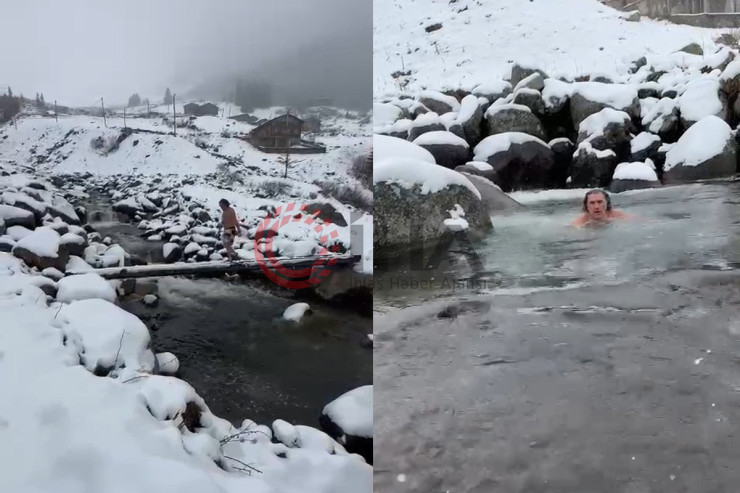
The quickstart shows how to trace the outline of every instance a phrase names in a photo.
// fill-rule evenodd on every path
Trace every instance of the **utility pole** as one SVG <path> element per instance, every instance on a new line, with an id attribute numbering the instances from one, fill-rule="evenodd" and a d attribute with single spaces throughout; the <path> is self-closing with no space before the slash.
<path id="1" fill-rule="evenodd" d="M 147 100 L 147 110 L 148 118 L 151 118 L 150 107 L 150 103 L 148 99 Z"/>
<path id="2" fill-rule="evenodd" d="M 14 126 L 16 131 L 17 131 L 17 119 L 15 115 L 13 117 Z"/>
<path id="3" fill-rule="evenodd" d="M 126 108 L 125 105 L 123 110 L 124 124 L 124 128 L 127 128 L 126 119 Z"/>
<path id="4" fill-rule="evenodd" d="M 176 94 L 172 94 L 173 110 L 173 135 L 177 136 L 176 135 L 176 105 L 175 100 Z"/>
<path id="5" fill-rule="evenodd" d="M 107 129 L 107 121 L 105 112 L 104 101 L 102 97 L 101 98 L 101 104 L 103 113 L 104 123 L 104 124 Z"/>
<path id="6" fill-rule="evenodd" d="M 57 106 L 57 102 L 55 99 L 54 103 L 54 107 L 55 119 L 57 123 L 58 121 L 58 113 Z"/>

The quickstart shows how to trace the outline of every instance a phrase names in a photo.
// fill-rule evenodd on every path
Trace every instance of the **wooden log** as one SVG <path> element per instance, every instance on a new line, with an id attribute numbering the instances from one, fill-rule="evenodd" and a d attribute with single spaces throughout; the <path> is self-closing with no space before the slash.
<path id="1" fill-rule="evenodd" d="M 163 277 L 193 275 L 208 277 L 216 277 L 226 273 L 233 274 L 261 274 L 261 265 L 255 260 L 242 260 L 231 263 L 224 261 L 218 261 L 187 263 L 161 264 L 155 264 L 136 266 L 114 267 L 94 269 L 86 271 L 78 271 L 66 272 L 65 276 L 84 274 L 92 271 L 105 279 L 114 279 L 152 277 Z M 337 256 L 321 256 L 290 258 L 280 258 L 276 259 L 281 267 L 296 270 L 310 268 L 318 261 L 322 260 L 326 261 L 333 260 L 332 265 L 326 268 L 331 268 L 335 266 L 351 264 L 358 262 L 362 256 L 339 255 Z"/>

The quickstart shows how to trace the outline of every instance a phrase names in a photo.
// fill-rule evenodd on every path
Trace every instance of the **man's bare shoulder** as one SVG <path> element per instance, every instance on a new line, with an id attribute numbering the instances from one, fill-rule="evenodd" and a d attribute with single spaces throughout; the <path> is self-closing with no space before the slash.
<path id="1" fill-rule="evenodd" d="M 577 227 L 582 227 L 586 225 L 589 221 L 587 214 L 582 214 L 582 215 L 575 219 L 571 224 L 572 226 Z"/>
<path id="2" fill-rule="evenodd" d="M 618 219 L 630 219 L 634 217 L 634 216 L 620 210 L 612 210 L 610 213 L 610 217 Z"/>

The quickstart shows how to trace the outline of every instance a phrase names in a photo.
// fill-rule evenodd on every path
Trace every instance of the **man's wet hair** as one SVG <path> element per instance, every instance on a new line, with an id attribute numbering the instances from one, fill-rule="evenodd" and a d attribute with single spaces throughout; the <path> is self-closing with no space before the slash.
<path id="1" fill-rule="evenodd" d="M 610 195 L 605 190 L 599 189 L 592 189 L 585 194 L 583 201 L 583 211 L 587 213 L 587 204 L 589 196 L 596 194 L 602 194 L 605 198 L 607 207 L 606 208 L 607 212 L 608 211 L 612 210 L 612 207 Z"/>
<path id="2" fill-rule="evenodd" d="M 222 198 L 219 202 L 220 205 L 224 205 L 228 207 L 230 206 L 230 204 L 228 200 L 224 198 Z"/>

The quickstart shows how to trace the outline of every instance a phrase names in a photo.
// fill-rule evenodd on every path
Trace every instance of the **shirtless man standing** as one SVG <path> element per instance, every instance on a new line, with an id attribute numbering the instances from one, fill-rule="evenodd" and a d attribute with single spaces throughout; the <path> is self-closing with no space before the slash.
<path id="1" fill-rule="evenodd" d="M 230 262 L 234 262 L 235 253 L 233 248 L 234 238 L 240 233 L 241 228 L 236 216 L 234 209 L 230 207 L 229 201 L 225 199 L 220 199 L 219 204 L 222 210 L 222 220 L 221 222 L 223 230 L 221 239 L 226 250 L 228 258 Z"/>
<path id="2" fill-rule="evenodd" d="M 605 191 L 598 189 L 588 191 L 583 200 L 583 209 L 584 213 L 573 222 L 573 226 L 582 227 L 591 224 L 606 223 L 616 219 L 629 219 L 633 216 L 612 208 L 610 197 Z"/>

